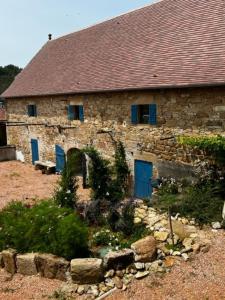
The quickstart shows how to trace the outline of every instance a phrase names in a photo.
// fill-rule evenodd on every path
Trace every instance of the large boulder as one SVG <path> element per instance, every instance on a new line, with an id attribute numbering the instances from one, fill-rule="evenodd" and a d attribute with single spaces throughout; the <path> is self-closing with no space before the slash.
<path id="1" fill-rule="evenodd" d="M 66 281 L 66 272 L 68 271 L 69 267 L 69 262 L 63 258 L 50 254 L 37 254 L 35 257 L 35 261 L 37 268 L 38 274 L 39 272 L 41 276 L 51 279 L 56 279 L 64 281 Z"/>
<path id="2" fill-rule="evenodd" d="M 35 260 L 36 254 L 32 253 L 27 253 L 29 254 L 17 255 L 16 260 L 17 272 L 21 274 L 31 276 L 31 275 L 35 275 L 37 274 L 37 270 Z"/>
<path id="3" fill-rule="evenodd" d="M 71 265 L 70 270 L 71 268 L 71 276 L 74 283 L 79 284 L 93 284 L 101 282 L 101 281 L 104 277 L 103 268 L 103 264 L 102 259 L 92 258 L 88 258 L 86 259 L 75 259 L 71 260 Z"/>
<path id="4" fill-rule="evenodd" d="M 144 238 L 140 240 L 139 240 L 131 245 L 131 249 L 135 252 L 136 256 L 135 257 L 135 261 L 146 262 L 150 262 L 154 260 L 156 256 L 157 249 L 156 248 L 156 241 L 154 237 L 152 236 L 148 236 Z"/>
<path id="5" fill-rule="evenodd" d="M 130 249 L 124 249 L 122 250 L 116 251 L 112 251 L 107 254 L 104 258 L 104 265 L 106 269 L 115 269 L 119 270 L 125 268 L 129 265 L 133 263 L 134 259 L 134 252 Z"/>
<path id="6" fill-rule="evenodd" d="M 17 254 L 16 250 L 12 249 L 8 249 L 3 251 L 2 252 L 2 256 L 5 269 L 5 270 L 13 275 L 16 273 L 16 254 Z"/>

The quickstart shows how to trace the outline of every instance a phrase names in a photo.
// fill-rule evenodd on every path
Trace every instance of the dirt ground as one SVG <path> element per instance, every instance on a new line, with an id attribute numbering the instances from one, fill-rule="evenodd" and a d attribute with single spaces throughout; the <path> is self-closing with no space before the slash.
<path id="1" fill-rule="evenodd" d="M 195 256 L 195 258 L 186 263 L 184 262 L 179 262 L 173 267 L 171 272 L 162 277 L 156 276 L 148 277 L 141 281 L 137 281 L 130 286 L 126 292 L 116 292 L 106 299 L 109 300 L 169 300 L 225 300 L 225 233 L 223 229 L 221 232 L 215 234 L 212 240 L 212 245 L 208 253 L 201 253 Z"/>
<path id="2" fill-rule="evenodd" d="M 42 174 L 40 170 L 34 170 L 34 166 L 29 164 L 25 164 L 15 161 L 9 162 L 0 162 L 0 209 L 7 205 L 11 201 L 17 200 L 21 201 L 25 203 L 34 203 L 40 200 L 46 199 L 50 198 L 53 194 L 60 176 L 55 174 L 49 175 Z M 79 183 L 78 196 L 81 201 L 88 200 L 90 195 L 90 190 L 82 190 L 82 180 L 83 179 L 79 178 Z"/>
<path id="3" fill-rule="evenodd" d="M 12 277 L 3 270 L 0 270 L 0 300 L 29 300 L 54 299 L 56 298 L 51 298 L 56 290 L 62 285 L 62 282 L 57 280 L 52 280 L 35 276 L 24 276 L 17 274 Z"/>

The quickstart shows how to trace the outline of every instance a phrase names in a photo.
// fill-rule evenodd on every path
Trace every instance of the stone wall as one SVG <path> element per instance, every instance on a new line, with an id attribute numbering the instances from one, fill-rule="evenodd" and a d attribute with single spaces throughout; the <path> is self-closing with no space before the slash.
<path id="1" fill-rule="evenodd" d="M 121 92 L 107 93 L 101 93 L 81 95 L 12 99 L 7 100 L 8 130 L 8 139 L 10 144 L 16 145 L 17 149 L 22 151 L 27 161 L 31 162 L 31 151 L 30 142 L 31 138 L 37 138 L 39 142 L 40 159 L 55 161 L 55 144 L 61 145 L 66 151 L 72 148 L 82 148 L 87 145 L 92 145 L 102 152 L 106 158 L 112 158 L 114 151 L 114 145 L 113 140 L 120 140 L 124 142 L 129 163 L 132 170 L 135 159 L 141 159 L 153 162 L 164 173 L 171 169 L 171 174 L 178 174 L 174 165 L 190 164 L 198 157 L 202 159 L 203 155 L 200 151 L 194 153 L 189 149 L 176 144 L 176 136 L 184 134 L 189 135 L 201 134 L 205 135 L 223 133 L 225 126 L 225 87 L 216 88 L 175 89 L 165 90 Z M 131 125 L 131 104 L 149 104 L 157 103 L 157 126 L 149 125 Z M 67 108 L 69 104 L 84 105 L 84 122 L 76 121 L 68 121 L 67 116 Z M 38 117 L 27 117 L 27 105 L 36 103 Z"/>

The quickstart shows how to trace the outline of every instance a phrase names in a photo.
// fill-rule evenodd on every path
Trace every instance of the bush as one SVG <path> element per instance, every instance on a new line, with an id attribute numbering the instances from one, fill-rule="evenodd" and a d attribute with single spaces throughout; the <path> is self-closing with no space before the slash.
<path id="1" fill-rule="evenodd" d="M 191 187 L 187 190 L 186 194 L 182 200 L 182 201 L 178 202 L 177 210 L 181 215 L 188 216 L 197 220 L 199 224 L 209 224 L 215 221 L 222 221 L 222 211 L 224 203 L 224 199 L 221 198 L 214 195 L 213 186 L 208 185 L 204 186 L 196 187 Z"/>
<path id="2" fill-rule="evenodd" d="M 134 222 L 134 207 L 133 203 L 129 202 L 122 207 L 121 213 L 119 213 L 118 208 L 113 207 L 110 212 L 108 218 L 108 222 L 110 226 L 113 231 L 118 231 L 122 232 L 125 236 L 128 236 L 132 234 L 134 230 L 135 225 Z"/>
<path id="3" fill-rule="evenodd" d="M 92 196 L 93 200 L 100 200 L 105 199 L 109 197 L 109 186 L 111 182 L 111 170 L 109 165 L 110 165 L 109 161 L 102 158 L 98 151 L 91 147 L 90 147 L 83 150 L 91 159 L 91 163 L 89 171 L 89 184 L 92 190 Z"/>
<path id="4" fill-rule="evenodd" d="M 55 254 L 70 259 L 77 257 L 81 257 L 86 255 L 88 250 L 87 242 L 88 232 L 87 228 L 78 217 L 71 209 L 58 207 L 51 201 L 43 201 L 42 203 L 38 204 L 31 208 L 26 207 L 21 203 L 12 203 L 0 212 L 0 250 L 8 248 L 13 248 L 22 253 L 29 252 L 43 252 Z"/>
<path id="5" fill-rule="evenodd" d="M 122 236 L 118 233 L 114 233 L 112 232 L 108 229 L 103 229 L 101 230 L 96 232 L 93 236 L 92 240 L 92 244 L 96 246 L 107 246 L 112 247 L 114 248 L 119 247 Z"/>
<path id="6" fill-rule="evenodd" d="M 77 188 L 78 188 L 77 181 L 75 175 L 76 170 L 74 166 L 74 159 L 76 159 L 72 156 L 70 156 L 67 161 L 63 170 L 61 178 L 59 182 L 59 185 L 55 192 L 54 199 L 57 205 L 60 205 L 61 207 L 74 208 L 76 207 L 77 195 L 76 196 Z"/>
<path id="7" fill-rule="evenodd" d="M 173 186 L 180 186 L 182 191 L 171 189 L 176 192 L 172 192 L 167 185 L 163 187 L 159 190 L 158 196 L 158 200 L 154 204 L 155 207 L 160 209 L 164 211 L 168 211 L 168 206 L 172 214 L 180 213 L 180 215 L 191 218 L 195 218 L 199 224 L 209 224 L 215 221 L 222 221 L 222 210 L 224 202 L 224 197 L 221 196 L 220 191 L 220 182 L 215 182 L 205 181 L 204 183 L 201 181 L 191 186 L 185 187 L 177 183 Z"/>

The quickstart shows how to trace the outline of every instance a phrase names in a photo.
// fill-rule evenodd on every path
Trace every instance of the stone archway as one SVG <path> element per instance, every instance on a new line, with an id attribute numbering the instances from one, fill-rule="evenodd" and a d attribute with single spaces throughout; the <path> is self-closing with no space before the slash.
<path id="1" fill-rule="evenodd" d="M 87 188 L 87 164 L 85 155 L 80 149 L 76 148 L 70 148 L 67 152 L 67 159 L 70 158 L 72 162 L 72 164 L 73 170 L 75 175 L 80 178 L 82 177 L 82 182 L 83 188 Z"/>

